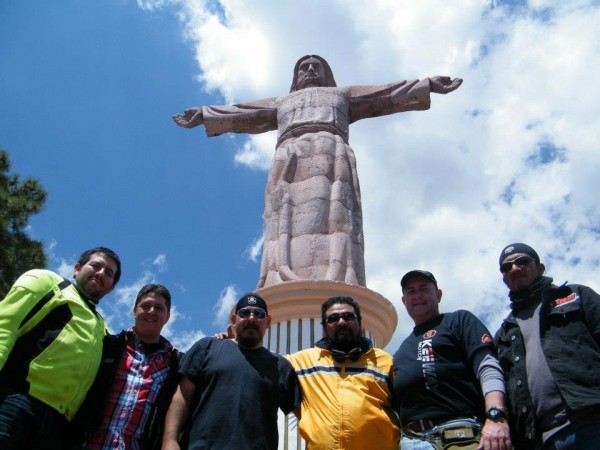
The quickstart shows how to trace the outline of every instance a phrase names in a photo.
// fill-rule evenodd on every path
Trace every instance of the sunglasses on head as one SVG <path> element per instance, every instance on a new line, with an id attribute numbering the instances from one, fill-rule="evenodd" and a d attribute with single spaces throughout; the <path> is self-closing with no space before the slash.
<path id="1" fill-rule="evenodd" d="M 266 317 L 267 313 L 264 309 L 260 308 L 240 308 L 242 309 L 238 310 L 237 314 L 240 318 L 245 319 L 249 318 L 252 313 L 256 319 L 262 319 Z"/>
<path id="2" fill-rule="evenodd" d="M 344 319 L 345 322 L 353 321 L 357 319 L 357 317 L 355 313 L 349 312 L 345 312 L 340 314 L 336 313 L 330 315 L 326 318 L 326 322 L 329 324 L 334 324 L 338 322 L 339 322 L 340 318 Z"/>
<path id="3" fill-rule="evenodd" d="M 528 256 L 520 256 L 511 261 L 508 261 L 504 263 L 500 266 L 500 269 L 501 273 L 506 273 L 510 271 L 515 264 L 519 267 L 524 267 L 530 264 L 533 260 L 534 259 Z"/>

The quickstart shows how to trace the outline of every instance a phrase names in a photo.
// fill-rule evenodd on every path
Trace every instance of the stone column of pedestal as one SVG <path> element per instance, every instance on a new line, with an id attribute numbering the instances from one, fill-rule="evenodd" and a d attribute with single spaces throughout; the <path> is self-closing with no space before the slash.
<path id="1" fill-rule="evenodd" d="M 315 281 L 303 280 L 283 283 L 260 289 L 255 291 L 267 301 L 270 314 L 272 318 L 271 325 L 263 341 L 264 346 L 273 351 L 284 355 L 312 347 L 323 335 L 322 331 L 320 306 L 327 298 L 335 296 L 349 296 L 355 299 L 361 308 L 363 334 L 372 340 L 376 347 L 384 347 L 390 340 L 397 324 L 397 313 L 392 303 L 379 294 L 365 287 L 332 281 Z M 293 414 L 285 416 L 281 413 L 278 422 L 280 439 L 279 448 L 285 450 L 301 450 L 304 446 L 298 430 L 297 421 Z"/>

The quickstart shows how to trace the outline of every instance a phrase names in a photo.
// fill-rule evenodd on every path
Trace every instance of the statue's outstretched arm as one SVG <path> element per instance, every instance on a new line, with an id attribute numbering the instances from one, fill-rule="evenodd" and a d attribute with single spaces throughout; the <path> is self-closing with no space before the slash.
<path id="1" fill-rule="evenodd" d="M 441 94 L 446 94 L 451 92 L 457 89 L 461 85 L 463 80 L 459 78 L 452 79 L 446 76 L 436 76 L 430 78 L 430 88 L 431 92 Z"/>
<path id="2" fill-rule="evenodd" d="M 172 117 L 175 123 L 180 126 L 186 128 L 192 128 L 203 124 L 203 113 L 201 107 L 193 107 L 185 110 L 184 114 L 177 114 Z"/>

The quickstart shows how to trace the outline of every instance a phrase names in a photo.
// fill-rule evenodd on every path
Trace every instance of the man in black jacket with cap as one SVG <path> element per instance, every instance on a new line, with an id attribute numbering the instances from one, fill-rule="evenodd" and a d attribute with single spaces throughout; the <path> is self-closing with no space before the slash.
<path id="1" fill-rule="evenodd" d="M 519 449 L 586 449 L 597 448 L 600 438 L 600 296 L 589 287 L 577 284 L 556 286 L 551 278 L 544 276 L 545 267 L 536 251 L 528 245 L 514 242 L 503 249 L 499 259 L 500 268 L 504 282 L 510 290 L 511 311 L 502 324 L 496 336 L 500 361 L 505 373 L 513 442 Z"/>

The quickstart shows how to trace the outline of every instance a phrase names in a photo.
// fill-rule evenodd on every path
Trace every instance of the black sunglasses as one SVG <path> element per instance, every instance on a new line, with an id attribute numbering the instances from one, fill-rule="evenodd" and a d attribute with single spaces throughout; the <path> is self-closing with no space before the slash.
<path id="1" fill-rule="evenodd" d="M 356 314 L 351 312 L 345 312 L 340 314 L 336 313 L 332 314 L 326 318 L 326 322 L 329 324 L 334 324 L 338 322 L 339 322 L 340 318 L 344 319 L 345 322 L 348 322 L 356 320 L 357 318 Z"/>
<path id="2" fill-rule="evenodd" d="M 252 313 L 256 319 L 263 319 L 266 317 L 267 313 L 264 309 L 260 308 L 240 308 L 242 309 L 238 310 L 237 314 L 240 318 L 245 319 L 249 318 Z"/>
<path id="3" fill-rule="evenodd" d="M 521 256 L 511 261 L 508 261 L 504 263 L 500 266 L 500 270 L 502 274 L 509 272 L 515 264 L 519 267 L 524 267 L 530 264 L 533 260 L 534 259 L 528 256 Z"/>

